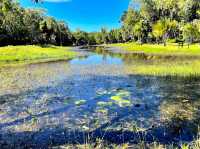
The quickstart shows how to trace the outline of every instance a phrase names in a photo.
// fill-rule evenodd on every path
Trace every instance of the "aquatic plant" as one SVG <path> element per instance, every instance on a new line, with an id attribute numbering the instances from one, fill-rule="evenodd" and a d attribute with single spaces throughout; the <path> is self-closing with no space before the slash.
<path id="1" fill-rule="evenodd" d="M 122 100 L 117 99 L 119 100 L 112 99 L 116 101 L 115 103 L 121 107 L 131 106 L 131 102 L 128 100 L 120 99 Z"/>
<path id="2" fill-rule="evenodd" d="M 98 104 L 97 105 L 102 107 L 111 106 L 112 106 L 113 103 L 112 102 L 108 102 L 100 101 L 96 103 Z"/>
<path id="3" fill-rule="evenodd" d="M 189 149 L 200 149 L 200 138 L 198 136 L 193 142 L 189 144 Z"/>
<path id="4" fill-rule="evenodd" d="M 111 94 L 111 92 L 103 89 L 100 89 L 96 91 L 97 96 L 107 95 Z"/>
<path id="5" fill-rule="evenodd" d="M 123 90 L 119 90 L 121 91 L 118 91 L 114 94 L 116 95 L 111 96 L 111 98 L 110 99 L 114 101 L 115 101 L 115 103 L 121 107 L 131 106 L 132 104 L 129 98 L 130 98 L 130 92 Z"/>
<path id="6" fill-rule="evenodd" d="M 79 101 L 75 101 L 75 105 L 77 106 L 80 106 L 86 103 L 86 100 L 77 100 Z"/>
<path id="7" fill-rule="evenodd" d="M 96 111 L 103 114 L 107 114 L 108 112 L 108 110 L 106 109 L 99 109 Z"/>

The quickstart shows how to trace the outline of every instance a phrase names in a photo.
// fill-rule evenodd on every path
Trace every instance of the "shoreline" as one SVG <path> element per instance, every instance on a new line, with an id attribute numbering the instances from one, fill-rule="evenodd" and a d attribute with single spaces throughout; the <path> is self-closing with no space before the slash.
<path id="1" fill-rule="evenodd" d="M 12 46 L 0 47 L 0 67 L 18 66 L 25 65 L 34 64 L 51 62 L 62 61 L 68 61 L 78 56 L 76 52 L 74 51 L 73 50 L 74 47 L 63 47 L 55 46 L 43 47 L 32 45 L 25 45 L 23 46 Z"/>

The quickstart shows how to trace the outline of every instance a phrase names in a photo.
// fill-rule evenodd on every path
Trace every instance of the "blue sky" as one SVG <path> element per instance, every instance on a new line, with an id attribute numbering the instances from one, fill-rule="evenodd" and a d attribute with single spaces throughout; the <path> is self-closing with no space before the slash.
<path id="1" fill-rule="evenodd" d="M 63 20 L 69 25 L 70 29 L 74 31 L 74 30 L 78 28 L 82 30 L 89 31 L 89 32 L 94 31 L 100 30 L 101 27 L 105 27 L 108 29 L 116 28 L 120 27 L 120 23 L 119 22 L 121 14 L 122 16 L 123 11 L 127 10 L 130 0 L 43 0 L 44 2 L 40 4 L 35 4 L 30 0 L 20 0 L 21 5 L 24 7 L 38 7 L 43 8 L 47 10 L 47 15 L 52 16 L 54 16 L 56 19 Z"/>

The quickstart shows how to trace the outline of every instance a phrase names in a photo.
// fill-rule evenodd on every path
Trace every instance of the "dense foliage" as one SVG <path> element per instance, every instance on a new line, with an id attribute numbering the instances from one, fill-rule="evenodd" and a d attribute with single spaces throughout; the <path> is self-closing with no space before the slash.
<path id="1" fill-rule="evenodd" d="M 109 31 L 104 28 L 97 32 L 88 33 L 84 31 L 78 30 L 72 33 L 64 22 L 58 21 L 51 17 L 45 16 L 43 10 L 27 9 L 23 8 L 17 3 L 10 0 L 0 0 L 0 45 L 6 45 L 10 44 L 14 45 L 19 44 L 43 44 L 66 45 L 74 44 L 75 45 L 95 44 L 112 43 L 118 43 L 131 41 L 135 41 L 141 43 L 164 43 L 165 46 L 167 42 L 189 43 L 187 44 L 200 42 L 200 0 L 133 0 L 128 10 L 123 13 L 121 19 L 122 27 L 118 29 L 113 29 Z M 34 1 L 39 2 L 40 0 Z"/>
<path id="2" fill-rule="evenodd" d="M 198 42 L 200 41 L 200 0 L 133 0 L 132 5 L 128 10 L 128 11 L 124 13 L 121 19 L 122 23 L 122 34 L 126 34 L 125 38 L 122 39 L 125 41 L 130 41 L 128 40 L 139 41 L 140 43 L 151 42 L 163 43 L 166 45 L 167 40 L 168 41 L 181 42 L 185 42 L 189 43 Z M 136 4 L 139 4 L 140 8 L 135 8 Z"/>
<path id="3" fill-rule="evenodd" d="M 11 0 L 1 0 L 0 3 L 0 45 L 9 45 L 30 44 L 45 44 L 64 45 L 71 44 L 73 39 L 71 34 L 67 26 L 64 22 L 60 21 L 56 21 L 54 18 L 50 17 L 44 15 L 44 11 L 42 10 L 30 9 L 26 9 L 22 8 L 19 4 Z"/>
<path id="4" fill-rule="evenodd" d="M 200 0 L 133 0 L 128 10 L 123 13 L 121 19 L 122 27 L 119 29 L 115 29 L 108 31 L 103 27 L 100 32 L 94 33 L 87 33 L 79 30 L 74 34 L 77 40 L 76 44 L 92 44 L 115 43 L 133 41 L 141 43 L 162 43 L 165 45 L 169 42 L 173 42 L 180 43 L 182 46 L 184 42 L 189 44 L 194 43 L 200 42 Z"/>

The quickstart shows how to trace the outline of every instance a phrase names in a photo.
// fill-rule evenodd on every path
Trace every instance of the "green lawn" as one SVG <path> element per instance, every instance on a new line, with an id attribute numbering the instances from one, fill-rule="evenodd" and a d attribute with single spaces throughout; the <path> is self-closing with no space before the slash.
<path id="1" fill-rule="evenodd" d="M 175 43 L 168 43 L 167 46 L 155 44 L 145 44 L 141 45 L 136 43 L 121 43 L 117 44 L 111 44 L 107 46 L 118 47 L 119 47 L 123 49 L 124 50 L 132 51 L 137 52 L 142 52 L 147 54 L 151 54 L 168 55 L 199 55 L 200 57 L 200 45 L 198 44 L 192 44 L 189 49 L 187 45 L 184 45 L 184 47 L 180 47 Z"/>
<path id="2" fill-rule="evenodd" d="M 43 62 L 61 60 L 67 60 L 72 58 L 76 56 L 75 52 L 70 51 L 70 47 L 66 47 L 50 46 L 44 47 L 29 45 L 25 45 L 27 46 L 12 46 L 0 47 L 0 64 L 4 64 L 23 63 L 32 63 Z"/>
<path id="3" fill-rule="evenodd" d="M 148 60 L 145 60 L 141 63 L 137 63 L 137 61 L 134 65 L 130 65 L 127 69 L 132 73 L 142 75 L 164 76 L 179 76 L 188 77 L 195 76 L 199 77 L 200 75 L 200 58 L 198 59 L 194 59 L 190 57 L 193 56 L 200 56 L 200 45 L 198 44 L 192 44 L 189 49 L 186 45 L 182 48 L 178 47 L 177 44 L 171 44 L 173 43 L 168 44 L 165 48 L 163 45 L 146 44 L 142 45 L 142 46 L 135 43 L 121 43 L 119 44 L 112 44 L 108 46 L 114 47 L 118 47 L 124 50 L 132 51 L 138 53 L 142 52 L 148 55 L 154 55 L 153 58 Z M 162 56 L 166 56 L 167 54 L 175 58 L 171 59 L 162 59 Z M 184 56 L 181 60 L 177 58 L 181 57 L 179 56 Z M 156 57 L 154 57 L 156 55 L 160 55 Z"/>

